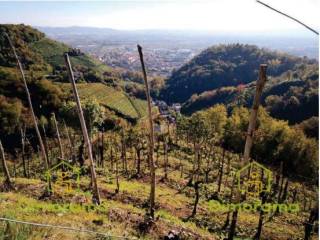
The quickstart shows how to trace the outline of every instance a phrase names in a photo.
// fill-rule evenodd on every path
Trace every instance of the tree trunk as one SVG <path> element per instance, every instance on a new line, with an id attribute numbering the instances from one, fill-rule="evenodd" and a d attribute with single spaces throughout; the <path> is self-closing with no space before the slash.
<path id="1" fill-rule="evenodd" d="M 258 228 L 257 226 L 257 231 L 254 237 L 255 240 L 259 240 L 261 236 L 263 224 L 264 214 L 264 212 L 260 209 L 259 219 Z M 263 205 L 266 201 L 267 195 L 265 194 L 263 194 L 261 204 Z"/>
<path id="2" fill-rule="evenodd" d="M 80 167 L 83 167 L 84 165 L 84 145 L 85 143 L 83 138 L 82 140 L 78 150 L 79 151 L 78 156 L 78 160 Z"/>
<path id="3" fill-rule="evenodd" d="M 284 178 L 283 174 L 281 180 L 280 189 L 278 195 L 278 203 L 281 203 L 282 197 L 281 199 L 282 195 L 282 194 L 284 187 L 283 188 L 285 178 Z"/>
<path id="4" fill-rule="evenodd" d="M 2 144 L 1 139 L 0 142 L 0 151 L 2 163 L 3 168 L 5 177 L 4 184 L 4 188 L 8 190 L 12 189 L 13 187 L 13 186 L 10 176 L 8 168 L 6 163 L 4 150 Z"/>
<path id="5" fill-rule="evenodd" d="M 122 128 L 121 135 L 121 154 L 122 164 L 122 168 L 125 173 L 127 173 L 127 165 L 126 150 L 126 145 L 124 133 L 124 131 Z"/>
<path id="6" fill-rule="evenodd" d="M 228 236 L 228 240 L 233 240 L 235 235 L 237 221 L 238 213 L 238 209 L 237 209 L 233 211 L 231 224 Z"/>
<path id="7" fill-rule="evenodd" d="M 25 155 L 25 128 L 24 130 L 21 128 L 20 127 L 21 141 L 22 155 L 23 169 L 23 173 L 25 178 L 27 178 L 28 177 L 27 170 Z"/>
<path id="8" fill-rule="evenodd" d="M 282 196 L 281 202 L 284 203 L 282 202 L 286 201 L 288 193 L 288 190 L 289 180 L 287 177 L 286 181 Z"/>
<path id="9" fill-rule="evenodd" d="M 165 138 L 163 143 L 164 151 L 164 180 L 167 180 L 168 178 L 168 147 L 166 139 Z"/>
<path id="10" fill-rule="evenodd" d="M 104 134 L 105 133 L 101 132 L 101 138 L 99 142 L 99 146 L 97 147 L 99 147 L 100 163 L 101 167 L 104 167 Z"/>
<path id="11" fill-rule="evenodd" d="M 43 141 L 45 150 L 46 156 L 47 157 L 49 166 L 53 165 L 52 164 L 51 159 L 49 157 L 49 149 L 47 140 L 47 136 L 45 128 L 45 127 L 42 123 L 41 128 L 42 126 L 43 136 Z"/>
<path id="12" fill-rule="evenodd" d="M 180 178 L 183 178 L 183 167 L 182 158 L 180 158 Z"/>
<path id="13" fill-rule="evenodd" d="M 298 193 L 297 189 L 295 189 L 293 190 L 292 203 L 295 203 L 296 202 L 297 194 Z"/>
<path id="14" fill-rule="evenodd" d="M 259 240 L 261 236 L 263 226 L 264 212 L 260 206 L 259 220 L 257 228 L 257 231 L 254 237 L 255 240 Z M 265 204 L 267 200 L 268 194 L 264 192 L 263 194 L 262 192 L 261 199 L 261 205 Z M 261 171 L 261 182 L 265 181 L 264 180 L 264 173 L 262 169 Z"/>
<path id="15" fill-rule="evenodd" d="M 197 207 L 199 200 L 200 197 L 199 190 L 201 182 L 200 181 L 196 181 L 194 184 L 195 195 L 195 199 L 193 209 L 191 216 L 191 218 L 195 217 L 197 212 Z"/>
<path id="16" fill-rule="evenodd" d="M 156 184 L 155 167 L 153 158 L 154 152 L 154 135 L 153 120 L 152 116 L 151 99 L 148 82 L 143 58 L 142 47 L 139 45 L 137 45 L 142 68 L 143 75 L 145 86 L 145 90 L 147 98 L 148 106 L 149 132 L 150 130 L 149 137 L 149 154 L 150 171 L 151 179 L 150 186 L 151 184 L 150 195 L 150 215 L 154 220 L 155 202 L 155 192 Z"/>
<path id="17" fill-rule="evenodd" d="M 218 193 L 220 193 L 222 180 L 224 172 L 223 174 L 224 165 L 225 151 L 225 150 L 223 147 L 222 160 L 221 158 L 220 171 L 218 185 Z"/>
<path id="18" fill-rule="evenodd" d="M 232 180 L 231 193 L 230 191 L 229 204 L 233 203 L 232 202 L 233 194 L 234 194 L 235 178 L 233 178 Z M 223 225 L 222 229 L 226 229 L 229 225 L 230 219 L 230 213 L 232 212 L 228 211 L 226 220 L 224 226 Z"/>
<path id="19" fill-rule="evenodd" d="M 116 194 L 119 193 L 120 188 L 119 179 L 118 163 L 118 161 L 117 156 L 115 160 L 115 164 L 116 170 L 115 168 L 116 178 L 116 188 L 115 192 Z"/>
<path id="20" fill-rule="evenodd" d="M 137 176 L 140 176 L 141 166 L 141 149 L 136 149 L 137 159 Z"/>
<path id="21" fill-rule="evenodd" d="M 113 148 L 114 147 L 110 146 L 110 158 L 111 164 L 110 162 L 111 166 L 111 170 L 113 173 L 114 169 L 114 161 Z"/>
<path id="22" fill-rule="evenodd" d="M 94 164 L 92 152 L 92 148 L 89 137 L 84 117 L 81 105 L 80 100 L 76 86 L 74 77 L 71 65 L 68 54 L 66 53 L 65 52 L 64 59 L 65 57 L 65 62 L 67 67 L 70 80 L 72 87 L 75 100 L 77 105 L 77 109 L 81 125 L 82 132 L 88 149 L 91 171 L 91 177 L 93 181 L 93 190 L 92 188 L 93 196 L 93 202 L 97 204 L 100 204 L 100 195 L 97 182 L 97 178 Z"/>
<path id="23" fill-rule="evenodd" d="M 318 212 L 318 204 L 317 206 L 313 208 L 310 212 L 309 218 L 307 222 L 305 224 L 305 233 L 304 240 L 311 240 L 311 237 L 313 233 L 314 229 L 314 222 L 319 219 Z"/>
<path id="24" fill-rule="evenodd" d="M 159 158 L 160 145 L 160 141 L 158 140 L 156 140 L 155 146 L 155 150 L 156 156 L 155 165 L 158 166 Z"/>
<path id="25" fill-rule="evenodd" d="M 230 159 L 231 161 L 230 157 L 231 158 L 228 154 L 227 161 L 227 172 L 229 175 L 230 171 Z"/>
<path id="26" fill-rule="evenodd" d="M 192 168 L 192 170 L 189 181 L 188 180 L 188 185 L 191 185 L 194 179 L 195 171 L 196 173 L 196 167 L 198 160 L 198 154 L 199 150 L 198 150 L 199 148 L 198 143 L 197 145 L 194 141 L 194 160 Z"/>
<path id="27" fill-rule="evenodd" d="M 202 163 L 201 165 L 202 157 L 201 159 L 202 155 L 202 149 L 200 144 L 199 146 L 197 156 L 197 171 L 198 173 L 201 171 L 201 167 Z"/>

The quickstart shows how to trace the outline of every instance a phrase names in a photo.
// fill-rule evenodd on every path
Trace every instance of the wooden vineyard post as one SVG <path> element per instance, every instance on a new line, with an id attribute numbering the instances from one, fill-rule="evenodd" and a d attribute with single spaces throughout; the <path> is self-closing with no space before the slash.
<path id="1" fill-rule="evenodd" d="M 92 191 L 93 195 L 93 202 L 99 205 L 100 203 L 100 195 L 97 182 L 97 178 L 94 163 L 92 152 L 92 148 L 89 137 L 81 105 L 80 100 L 76 86 L 74 77 L 68 53 L 65 53 L 64 56 L 65 61 L 68 72 L 69 77 L 72 87 L 74 97 L 76 102 L 78 115 L 79 117 L 82 131 L 86 145 L 87 145 L 89 158 L 90 162 L 91 174 L 92 183 L 93 187 Z"/>
<path id="2" fill-rule="evenodd" d="M 5 177 L 4 184 L 4 188 L 7 189 L 12 189 L 13 187 L 10 176 L 8 168 L 6 163 L 4 150 L 2 144 L 1 139 L 0 142 L 0 151 L 2 164 Z"/>
<path id="3" fill-rule="evenodd" d="M 249 162 L 251 147 L 252 149 L 253 140 L 253 136 L 255 129 L 258 112 L 259 107 L 260 103 L 261 94 L 267 79 L 266 74 L 267 66 L 266 64 L 262 64 L 260 65 L 259 74 L 259 78 L 256 85 L 256 90 L 252 107 L 251 114 L 250 112 L 249 124 L 247 132 L 246 141 L 244 151 L 243 160 L 240 165 L 241 165 L 240 168 L 245 165 Z M 238 211 L 237 209 L 233 212 L 232 217 L 232 219 L 230 228 L 228 236 L 228 240 L 232 240 L 233 239 L 235 234 L 238 215 Z M 239 193 L 236 199 L 237 203 L 241 201 L 241 197 Z"/>
<path id="4" fill-rule="evenodd" d="M 255 130 L 256 123 L 260 101 L 263 89 L 267 79 L 266 74 L 267 65 L 266 64 L 262 64 L 260 65 L 259 78 L 256 87 L 256 91 L 253 103 L 252 110 L 250 116 L 249 123 L 246 140 L 244 154 L 243 159 L 244 157 L 244 164 L 245 164 L 249 161 L 251 148 L 252 148 L 253 139 L 253 135 Z"/>
<path id="5" fill-rule="evenodd" d="M 150 201 L 150 215 L 152 219 L 154 219 L 155 203 L 155 184 L 156 186 L 155 178 L 155 174 L 154 153 L 154 132 L 152 115 L 151 100 L 150 92 L 147 78 L 145 66 L 143 56 L 142 47 L 139 45 L 137 45 L 138 50 L 141 64 L 144 81 L 145 85 L 145 89 L 148 105 L 148 110 L 149 130 L 149 158 L 150 172 L 151 180 Z"/>

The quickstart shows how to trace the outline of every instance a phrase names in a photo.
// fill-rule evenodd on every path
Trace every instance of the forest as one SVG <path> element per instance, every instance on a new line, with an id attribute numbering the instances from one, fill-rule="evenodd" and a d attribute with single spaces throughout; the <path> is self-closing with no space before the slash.
<path id="1" fill-rule="evenodd" d="M 137 54 L 140 58 L 143 73 L 125 72 L 106 66 L 90 56 L 59 42 L 53 41 L 37 30 L 25 25 L 0 25 L 0 221 L 0 239 L 250 239 L 317 239 L 318 219 L 318 69 L 316 60 L 295 57 L 247 45 L 236 44 L 215 46 L 206 50 L 176 71 L 167 79 L 148 76 L 148 63 L 143 61 L 143 49 L 138 45 Z M 181 113 L 170 109 L 163 115 L 150 98 L 183 103 Z M 241 184 L 250 180 L 258 165 L 259 182 L 264 187 L 255 193 L 255 185 L 250 185 L 244 193 L 240 191 Z M 231 206 L 244 202 L 250 206 L 257 203 L 260 207 L 248 210 Z M 247 165 L 251 168 L 243 177 L 240 173 Z M 264 211 L 263 206 L 275 206 L 271 211 Z M 228 206 L 217 210 L 217 206 Z"/>
<path id="2" fill-rule="evenodd" d="M 258 67 L 260 63 L 268 63 L 268 74 L 269 78 L 262 99 L 263 106 L 267 108 L 271 115 L 277 119 L 288 120 L 290 124 L 298 123 L 311 117 L 318 116 L 318 84 L 319 80 L 318 71 L 318 62 L 312 59 L 295 57 L 284 53 L 274 52 L 249 45 L 233 44 L 235 45 L 219 45 L 205 50 L 172 74 L 161 91 L 159 96 L 167 101 L 183 103 L 183 112 L 189 114 L 218 103 L 222 103 L 233 106 L 240 103 L 249 108 L 252 102 L 254 91 L 254 85 L 258 75 Z"/>

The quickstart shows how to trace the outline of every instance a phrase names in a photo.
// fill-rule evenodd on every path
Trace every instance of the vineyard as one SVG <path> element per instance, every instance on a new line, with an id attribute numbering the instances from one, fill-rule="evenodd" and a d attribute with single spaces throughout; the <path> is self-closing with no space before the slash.
<path id="1" fill-rule="evenodd" d="M 279 111 L 318 106 L 318 71 L 314 62 L 304 58 L 292 58 L 281 54 L 281 60 L 290 62 L 282 72 L 278 59 L 279 55 L 247 45 L 220 46 L 206 51 L 203 59 L 192 61 L 173 73 L 173 78 L 162 84 L 162 80 L 154 81 L 148 78 L 142 47 L 137 45 L 137 55 L 140 59 L 142 74 L 136 86 L 137 96 L 144 94 L 145 100 L 133 97 L 127 93 L 125 83 L 130 80 L 113 79 L 108 67 L 78 50 L 48 39 L 42 33 L 24 25 L 0 25 L 0 239 L 9 240 L 49 239 L 100 239 L 229 240 L 317 240 L 319 202 L 318 197 L 319 163 L 318 114 L 311 111 L 301 117 L 305 121 L 294 124 L 273 116 L 269 106 L 277 103 Z M 190 109 L 187 115 L 180 113 L 182 103 L 169 105 L 159 97 L 164 94 L 172 100 L 186 100 L 191 105 L 204 101 L 205 105 Z M 251 73 L 237 80 L 247 81 L 245 85 L 234 87 L 235 80 L 242 72 Z M 270 59 L 277 64 L 277 68 L 256 61 L 258 55 L 261 62 Z M 208 88 L 195 90 L 199 81 L 208 81 Z M 278 77 L 270 81 L 268 69 Z M 208 73 L 209 69 L 215 81 L 210 83 Z M 264 93 L 273 94 L 265 98 L 267 105 L 263 105 Z M 241 67 L 231 72 L 228 65 Z M 225 80 L 223 89 L 216 88 Z M 225 62 L 220 61 L 221 53 L 225 58 Z M 233 102 L 233 94 L 240 94 Z M 217 59 L 221 66 L 215 69 Z"/>
<path id="2" fill-rule="evenodd" d="M 218 183 L 212 179 L 218 179 L 219 173 L 219 161 L 222 157 L 222 149 L 216 148 L 215 162 L 213 168 L 211 183 L 205 184 L 201 191 L 202 198 L 199 203 L 196 218 L 190 218 L 194 202 L 193 187 L 185 187 L 188 172 L 192 171 L 193 156 L 183 151 L 170 151 L 169 160 L 168 179 L 163 182 L 164 171 L 163 148 L 159 152 L 158 168 L 156 174 L 158 180 L 156 195 L 157 202 L 156 221 L 156 226 L 150 227 L 149 231 L 144 233 L 143 218 L 146 205 L 148 201 L 149 187 L 146 177 L 139 179 L 131 179 L 126 176 L 125 170 L 121 170 L 120 185 L 120 192 L 115 194 L 117 188 L 115 173 L 110 163 L 104 168 L 98 167 L 98 181 L 102 198 L 102 204 L 97 206 L 90 203 L 91 194 L 85 190 L 90 181 L 86 176 L 81 177 L 81 190 L 65 193 L 64 187 L 55 184 L 57 190 L 54 196 L 44 201 L 40 200 L 45 182 L 35 179 L 15 178 L 16 192 L 4 193 L 0 195 L 0 205 L 1 215 L 9 218 L 22 219 L 26 221 L 48 223 L 54 225 L 72 226 L 78 229 L 89 229 L 114 236 L 128 237 L 130 239 L 157 239 L 168 234 L 169 230 L 178 233 L 182 239 L 224 239 L 227 235 L 227 229 L 224 229 L 228 212 L 215 210 L 213 205 L 217 200 L 210 200 L 210 194 L 218 189 Z M 305 193 L 299 191 L 297 198 L 301 203 L 301 213 L 282 213 L 276 216 L 268 215 L 272 219 L 265 223 L 263 236 L 269 236 L 261 239 L 285 239 L 289 237 L 296 239 L 303 238 L 304 222 L 308 215 L 313 193 L 306 188 Z M 41 239 L 45 237 L 69 239 L 85 239 L 95 237 L 99 239 L 106 239 L 98 234 L 92 234 L 67 231 L 52 227 L 44 229 L 40 227 L 26 226 L 26 227 L 10 222 L 9 227 L 0 224 L 0 237 L 2 233 L 1 229 L 5 229 L 18 238 L 24 236 L 34 239 Z M 223 178 L 223 185 L 217 198 L 220 203 L 227 202 L 230 195 L 232 180 L 232 173 L 238 169 L 238 156 L 227 151 L 225 161 L 231 164 L 226 166 L 226 172 Z M 238 238 L 247 239 L 254 232 L 259 217 L 256 213 L 241 212 L 239 223 Z M 128 172 L 133 174 L 135 170 L 134 159 L 128 158 Z M 303 187 L 298 183 L 290 183 L 290 189 L 300 189 Z M 146 169 L 147 161 L 144 157 L 142 168 Z M 287 201 L 292 202 L 293 195 L 289 195 Z"/>
<path id="3" fill-rule="evenodd" d="M 84 99 L 88 98 L 92 98 L 97 99 L 100 104 L 122 115 L 131 119 L 138 119 L 146 115 L 146 102 L 142 100 L 127 96 L 124 92 L 115 89 L 107 86 L 101 83 L 82 83 L 77 85 L 79 92 L 80 97 Z M 64 89 L 70 92 L 71 88 L 70 84 L 61 84 L 63 89 Z"/>
<path id="4" fill-rule="evenodd" d="M 46 38 L 41 39 L 41 40 L 31 43 L 30 44 L 31 49 L 40 54 L 44 59 L 47 62 L 54 67 L 61 66 L 64 64 L 63 53 L 68 51 L 71 48 L 65 44 Z M 71 56 L 71 60 L 74 65 L 87 68 L 90 68 L 100 73 L 107 72 L 111 70 L 109 67 L 92 58 L 84 54 L 80 56 Z"/>

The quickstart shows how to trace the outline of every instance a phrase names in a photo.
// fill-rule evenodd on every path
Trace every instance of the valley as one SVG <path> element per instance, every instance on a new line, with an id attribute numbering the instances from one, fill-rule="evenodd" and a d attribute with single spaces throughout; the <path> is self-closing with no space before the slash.
<path id="1" fill-rule="evenodd" d="M 91 39 L 78 28 L 54 28 L 41 30 L 22 24 L 0 24 L 0 239 L 161 239 L 186 240 L 207 239 L 316 240 L 318 228 L 318 170 L 319 166 L 318 131 L 318 92 L 319 73 L 318 60 L 263 48 L 252 44 L 237 41 L 221 44 L 208 40 L 203 42 L 189 41 L 190 35 L 185 38 L 163 33 L 161 40 L 152 35 L 124 33 L 131 38 L 124 40 L 123 34 L 111 29 L 86 29 Z M 146 74 L 140 72 L 142 63 L 146 63 Z M 137 42 L 142 45 L 140 56 L 136 46 Z M 25 83 L 21 79 L 21 72 L 25 74 Z M 152 99 L 148 102 L 149 93 Z"/>
<path id="2" fill-rule="evenodd" d="M 297 38 L 294 40 L 280 34 L 274 36 L 265 35 L 264 33 L 252 34 L 237 34 L 218 32 L 192 31 L 155 30 L 143 31 L 129 31 L 99 28 L 81 27 L 54 28 L 46 27 L 40 27 L 38 28 L 52 38 L 63 42 L 81 50 L 91 55 L 112 67 L 121 68 L 132 71 L 140 71 L 139 59 L 136 54 L 136 44 L 140 43 L 144 45 L 146 58 L 148 62 L 149 75 L 158 75 L 164 77 L 169 77 L 172 71 L 179 68 L 205 49 L 213 45 L 239 43 L 256 45 L 262 48 L 284 52 L 301 57 L 306 56 L 312 59 L 318 59 L 318 54 L 317 39 L 308 35 L 300 35 L 297 33 L 292 33 Z"/>

